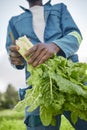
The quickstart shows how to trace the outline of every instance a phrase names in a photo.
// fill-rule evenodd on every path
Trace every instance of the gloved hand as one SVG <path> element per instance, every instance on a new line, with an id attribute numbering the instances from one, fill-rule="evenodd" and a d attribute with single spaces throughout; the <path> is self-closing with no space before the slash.
<path id="1" fill-rule="evenodd" d="M 51 58 L 54 54 L 54 53 L 58 53 L 60 50 L 60 49 L 57 45 L 53 43 L 47 44 L 40 43 L 38 44 L 37 44 L 27 51 L 25 54 L 26 58 L 28 56 L 30 56 L 30 58 L 28 62 L 29 64 L 33 64 L 31 65 L 35 67 L 38 65 L 44 63 L 47 59 Z"/>

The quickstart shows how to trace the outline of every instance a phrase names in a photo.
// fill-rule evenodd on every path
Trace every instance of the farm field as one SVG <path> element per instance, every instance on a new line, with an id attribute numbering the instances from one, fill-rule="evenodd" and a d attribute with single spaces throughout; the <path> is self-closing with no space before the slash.
<path id="1" fill-rule="evenodd" d="M 0 111 L 0 130 L 19 130 L 20 127 L 20 130 L 26 130 L 26 128 L 24 124 L 23 123 L 24 117 L 24 113 L 20 113 L 14 112 L 11 110 L 2 110 L 4 111 Z M 62 117 L 62 121 L 60 130 L 74 130 L 70 124 L 63 115 Z"/>

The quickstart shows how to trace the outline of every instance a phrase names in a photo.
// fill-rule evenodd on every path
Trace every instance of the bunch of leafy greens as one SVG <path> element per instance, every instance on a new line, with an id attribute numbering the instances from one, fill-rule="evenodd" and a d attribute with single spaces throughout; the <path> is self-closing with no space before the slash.
<path id="1" fill-rule="evenodd" d="M 73 63 L 72 61 L 68 60 L 67 59 L 60 56 L 53 56 L 55 57 L 51 58 L 44 63 L 34 68 L 30 65 L 28 65 L 27 69 L 31 74 L 27 81 L 28 85 L 32 85 L 32 88 L 28 90 L 27 91 L 26 95 L 24 100 L 20 101 L 16 106 L 15 109 L 19 111 L 22 111 L 26 106 L 30 106 L 29 107 L 28 111 L 31 112 L 35 110 L 35 109 L 39 107 L 40 109 L 40 118 L 42 122 L 45 126 L 51 125 L 55 125 L 56 123 L 56 116 L 60 114 L 63 114 L 64 111 L 70 111 L 71 113 L 71 118 L 74 124 L 78 119 L 78 117 L 87 121 L 87 86 L 83 83 L 87 82 L 87 64 L 85 63 Z"/>

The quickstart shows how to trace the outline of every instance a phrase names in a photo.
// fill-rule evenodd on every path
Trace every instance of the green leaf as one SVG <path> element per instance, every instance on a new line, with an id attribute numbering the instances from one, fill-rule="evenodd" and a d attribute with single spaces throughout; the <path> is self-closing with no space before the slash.
<path id="1" fill-rule="evenodd" d="M 46 108 L 42 106 L 40 108 L 40 117 L 43 124 L 43 125 L 47 126 L 51 124 L 52 118 L 52 114 L 49 109 Z"/>

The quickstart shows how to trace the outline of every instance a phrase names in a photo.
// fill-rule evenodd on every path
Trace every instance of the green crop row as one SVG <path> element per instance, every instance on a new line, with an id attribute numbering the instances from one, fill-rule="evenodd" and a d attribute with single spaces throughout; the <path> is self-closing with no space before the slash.
<path id="1" fill-rule="evenodd" d="M 0 111 L 0 130 L 19 130 L 19 128 L 22 130 L 26 130 L 26 128 L 24 124 L 24 113 L 22 113 L 18 112 L 18 113 L 11 110 L 2 110 L 4 111 Z M 63 115 L 62 118 L 62 120 L 60 130 L 74 130 L 70 124 Z"/>

